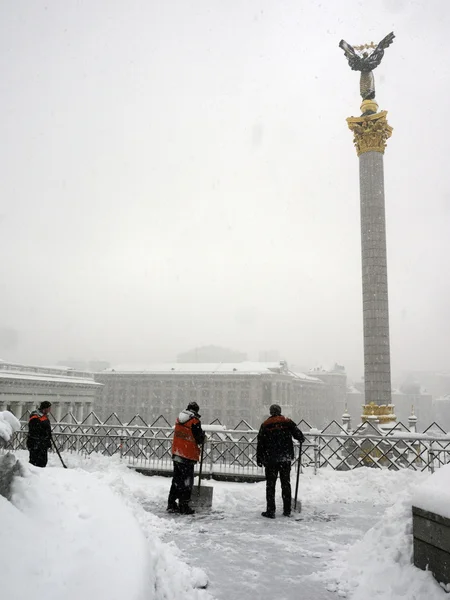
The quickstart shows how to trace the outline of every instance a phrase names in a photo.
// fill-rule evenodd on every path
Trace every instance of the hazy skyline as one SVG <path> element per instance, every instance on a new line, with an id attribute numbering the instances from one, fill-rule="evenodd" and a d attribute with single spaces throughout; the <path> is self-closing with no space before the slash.
<path id="1" fill-rule="evenodd" d="M 178 353 L 209 344 L 233 348 L 256 360 L 260 351 L 276 348 L 282 357 L 297 364 L 343 364 L 354 378 L 363 374 L 362 310 L 358 160 L 345 119 L 359 114 L 359 74 L 351 71 L 338 44 L 341 38 L 355 44 L 379 40 L 392 30 L 397 36 L 375 74 L 378 104 L 395 130 L 385 153 L 385 179 L 392 370 L 448 368 L 449 313 L 450 183 L 447 167 L 449 125 L 444 113 L 450 82 L 450 8 L 446 0 L 383 1 L 373 9 L 363 2 L 228 1 L 50 1 L 21 1 L 0 4 L 0 113 L 2 185 L 0 216 L 1 359 L 46 364 L 70 357 L 132 363 L 174 360 Z"/>

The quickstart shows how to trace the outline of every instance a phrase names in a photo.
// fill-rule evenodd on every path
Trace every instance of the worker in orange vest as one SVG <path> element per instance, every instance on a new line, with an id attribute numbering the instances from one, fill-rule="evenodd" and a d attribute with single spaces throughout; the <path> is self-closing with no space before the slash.
<path id="1" fill-rule="evenodd" d="M 194 469 L 195 463 L 200 459 L 200 447 L 204 442 L 205 438 L 205 434 L 201 426 L 199 411 L 199 405 L 195 402 L 191 402 L 179 415 L 175 425 L 172 447 L 172 457 L 174 470 L 172 484 L 169 493 L 167 511 L 173 513 L 177 513 L 190 515 L 196 512 L 189 506 L 194 480 Z"/>
<path id="2" fill-rule="evenodd" d="M 29 453 L 29 462 L 33 465 L 39 467 L 46 467 L 48 459 L 48 451 L 51 446 L 52 433 L 51 432 L 51 425 L 48 416 L 52 404 L 48 401 L 42 401 L 38 409 L 32 412 L 29 419 L 28 429 L 27 446 Z"/>

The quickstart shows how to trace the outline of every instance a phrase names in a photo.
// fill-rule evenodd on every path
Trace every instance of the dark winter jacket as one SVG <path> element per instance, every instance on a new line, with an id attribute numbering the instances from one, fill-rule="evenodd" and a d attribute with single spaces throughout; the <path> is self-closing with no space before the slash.
<path id="1" fill-rule="evenodd" d="M 291 461 L 294 459 L 293 437 L 301 443 L 304 443 L 304 437 L 301 431 L 292 420 L 281 415 L 272 416 L 262 423 L 258 434 L 257 443 L 257 463 L 266 466 L 275 463 Z"/>
<path id="2" fill-rule="evenodd" d="M 31 413 L 28 426 L 29 430 L 27 441 L 27 448 L 30 450 L 37 449 L 48 450 L 51 446 L 51 426 L 47 415 L 38 410 L 36 410 Z"/>

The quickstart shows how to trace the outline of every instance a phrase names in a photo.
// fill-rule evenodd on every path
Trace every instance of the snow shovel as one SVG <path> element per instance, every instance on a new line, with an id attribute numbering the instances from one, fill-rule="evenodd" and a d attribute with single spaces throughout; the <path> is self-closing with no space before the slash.
<path id="1" fill-rule="evenodd" d="M 67 469 L 67 467 L 64 462 L 58 449 L 52 436 L 51 439 L 53 446 L 62 464 L 63 468 Z"/>
<path id="2" fill-rule="evenodd" d="M 191 507 L 199 511 L 212 509 L 213 487 L 211 486 L 201 486 L 201 481 L 203 464 L 204 454 L 204 443 L 201 449 L 201 455 L 199 471 L 198 478 L 198 484 L 193 488 L 191 498 Z"/>
<path id="3" fill-rule="evenodd" d="M 295 495 L 294 499 L 292 499 L 292 511 L 300 513 L 301 511 L 301 501 L 297 499 L 298 497 L 299 478 L 301 466 L 302 444 L 300 444 L 299 447 L 299 452 L 297 468 L 296 480 Z"/>

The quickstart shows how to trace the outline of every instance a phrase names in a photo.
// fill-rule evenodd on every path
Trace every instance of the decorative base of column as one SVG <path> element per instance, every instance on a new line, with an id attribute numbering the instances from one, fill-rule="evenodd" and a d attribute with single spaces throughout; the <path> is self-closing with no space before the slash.
<path id="1" fill-rule="evenodd" d="M 396 420 L 396 416 L 394 412 L 394 408 L 395 408 L 393 404 L 383 405 L 379 405 L 373 402 L 363 405 L 363 413 L 361 416 L 362 422 L 370 422 L 375 424 L 384 425 L 391 425 L 395 424 Z"/>

